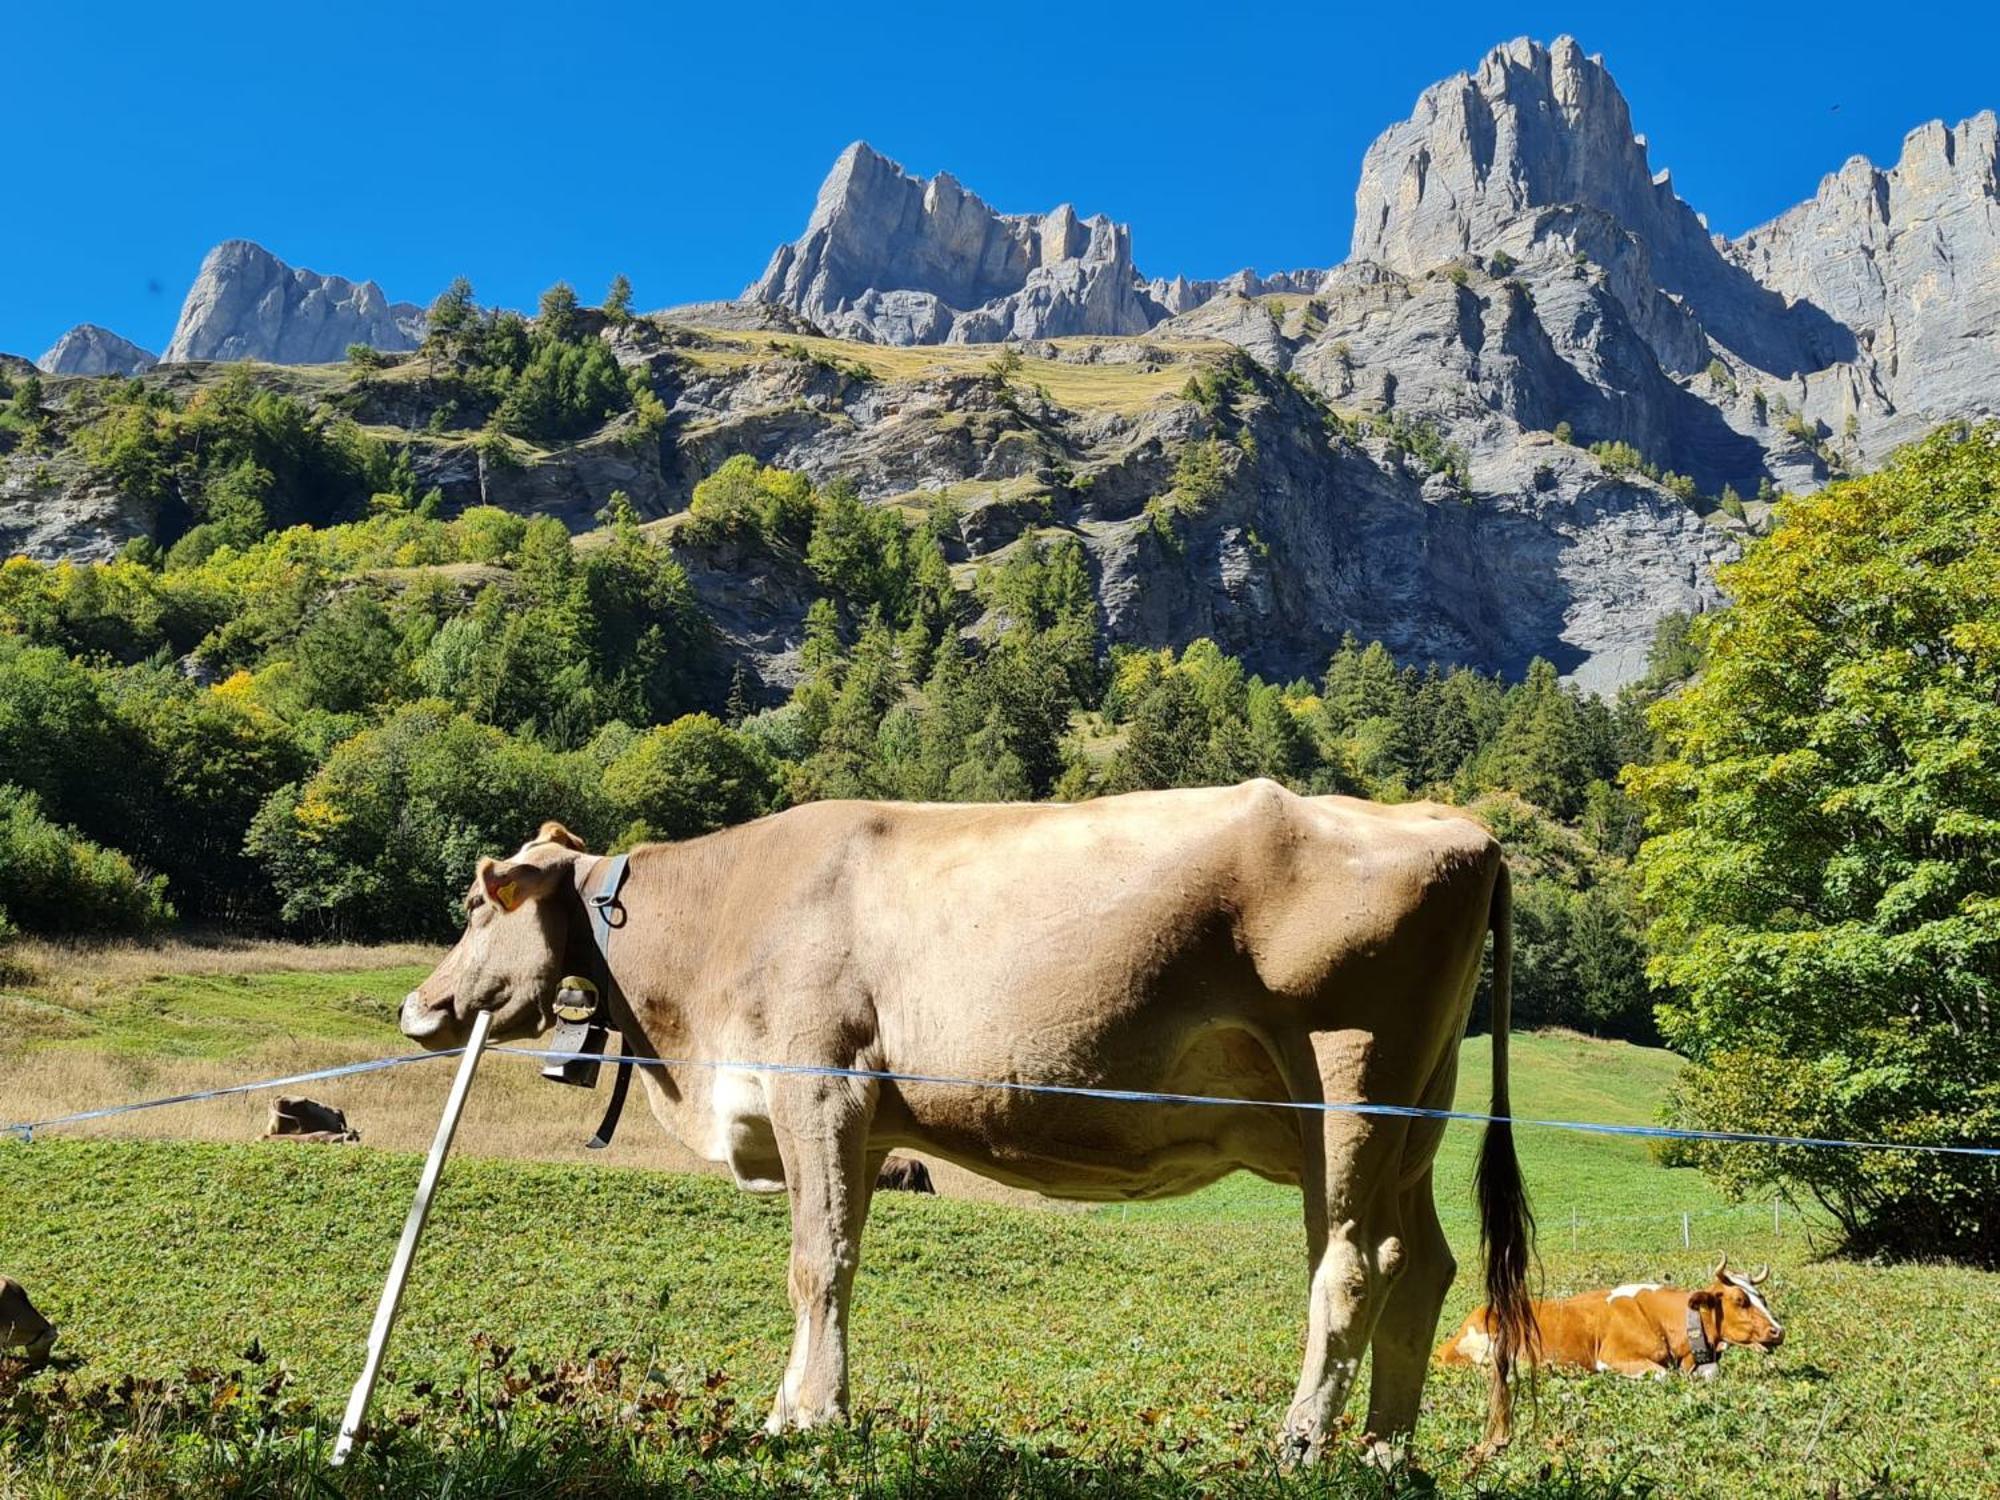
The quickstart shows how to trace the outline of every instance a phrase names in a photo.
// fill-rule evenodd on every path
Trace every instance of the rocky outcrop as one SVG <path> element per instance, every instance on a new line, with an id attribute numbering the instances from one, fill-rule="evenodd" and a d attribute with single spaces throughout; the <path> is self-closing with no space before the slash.
<path id="1" fill-rule="evenodd" d="M 1652 286 L 1684 302 L 1712 338 L 1763 372 L 1786 377 L 1817 370 L 1854 354 L 1852 333 L 1811 304 L 1790 305 L 1720 253 L 1700 216 L 1674 192 L 1668 172 L 1651 170 L 1644 138 L 1634 133 L 1627 104 L 1599 57 L 1585 55 L 1573 38 L 1563 37 L 1547 47 L 1523 38 L 1493 50 L 1478 67 L 1426 89 L 1410 119 L 1383 132 L 1364 158 L 1350 259 L 1374 261 L 1408 276 L 1487 252 L 1525 220 L 1548 208 L 1592 210 L 1643 248 Z M 1669 373 L 1689 376 L 1688 345 L 1678 340 L 1655 351 Z M 1648 321 L 1633 307 L 1637 326 Z"/>
<path id="2" fill-rule="evenodd" d="M 1317 292 L 1329 273 L 1325 270 L 1296 270 L 1263 275 L 1247 268 L 1219 280 L 1191 280 L 1184 276 L 1154 279 L 1146 285 L 1147 296 L 1171 316 L 1195 309 L 1218 297 L 1231 296 L 1254 299 L 1276 294 L 1282 295 L 1311 294 Z"/>
<path id="3" fill-rule="evenodd" d="M 763 276 L 744 293 L 744 301 L 782 304 L 832 335 L 893 344 L 982 342 L 1088 333 L 1143 333 L 1161 312 L 1142 292 L 1132 265 L 1129 230 L 1102 217 L 1082 218 L 1067 204 L 1045 215 L 1001 215 L 944 172 L 930 179 L 915 177 L 859 141 L 843 151 L 823 185 L 804 235 L 775 252 Z"/>
<path id="4" fill-rule="evenodd" d="M 2000 414 L 2000 119 L 1987 110 L 1951 128 L 1936 120 L 1910 133 L 1897 164 L 1886 171 L 1857 156 L 1823 180 L 1815 197 L 1732 244 L 1731 258 L 1761 283 L 1820 310 L 1855 332 L 1859 346 L 1855 367 L 1812 382 L 1797 395 L 1804 410 L 1834 433 L 1847 429 L 1851 417 L 1860 442 L 1878 451 L 1944 418 Z"/>
<path id="5" fill-rule="evenodd" d="M 389 352 L 415 349 L 423 336 L 423 309 L 411 303 L 391 303 L 378 285 L 290 267 L 251 241 L 231 240 L 210 251 L 184 303 L 176 329 L 163 357 L 165 362 L 250 359 L 282 364 L 324 363 L 342 360 L 349 345 L 364 344 Z"/>
<path id="6" fill-rule="evenodd" d="M 129 376 L 138 374 L 158 364 L 157 355 L 95 324 L 82 323 L 64 333 L 37 363 L 42 372 L 53 375 L 105 376 Z"/>

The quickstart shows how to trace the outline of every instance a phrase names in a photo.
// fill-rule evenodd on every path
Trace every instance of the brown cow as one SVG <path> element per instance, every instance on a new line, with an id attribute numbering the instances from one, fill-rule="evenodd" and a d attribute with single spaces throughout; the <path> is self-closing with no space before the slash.
<path id="1" fill-rule="evenodd" d="M 876 1189 L 880 1191 L 900 1191 L 935 1195 L 935 1188 L 926 1164 L 917 1159 L 899 1155 L 889 1155 L 883 1162 L 877 1176 Z"/>
<path id="2" fill-rule="evenodd" d="M 350 1127 L 342 1110 L 303 1096 L 280 1096 L 272 1105 L 264 1139 L 280 1139 L 309 1143 L 346 1143 L 359 1141 L 360 1133 Z"/>
<path id="3" fill-rule="evenodd" d="M 726 1164 L 746 1190 L 790 1193 L 795 1344 L 768 1424 L 775 1431 L 846 1415 L 848 1303 L 871 1192 L 889 1150 L 914 1150 L 1050 1196 L 1119 1201 L 1184 1194 L 1240 1169 L 1303 1188 L 1310 1272 L 1305 1365 L 1283 1427 L 1288 1453 L 1315 1456 L 1337 1423 L 1364 1352 L 1375 1356 L 1366 1432 L 1388 1449 L 1413 1429 L 1442 1301 L 1456 1269 L 1433 1204 L 1432 1169 L 1443 1121 L 1316 1109 L 1348 1100 L 1447 1108 L 1487 934 L 1495 933 L 1493 1110 L 1506 1115 L 1511 911 L 1505 861 L 1485 829 L 1444 807 L 1300 797 L 1266 780 L 1236 787 L 1137 793 L 1074 805 L 807 804 L 712 836 L 632 852 L 609 958 L 628 1048 L 669 1063 L 638 1069 L 658 1120 L 700 1155 Z M 461 941 L 402 1006 L 402 1031 L 433 1050 L 460 1045 L 481 1009 L 501 1039 L 545 1031 L 564 974 L 603 974 L 585 905 L 609 871 L 551 824 L 509 860 L 479 863 Z M 1488 1302 L 1499 1307 L 1489 1436 L 1505 1434 L 1510 1361 L 1526 1329 L 1529 1223 L 1510 1132 L 1490 1127 L 1480 1168 Z M 950 1080 L 1005 1081 L 1235 1097 L 1241 1106 L 1140 1103 L 961 1085 Z M 929 1081 L 801 1072 L 812 1067 L 925 1076 Z"/>
<path id="4" fill-rule="evenodd" d="M 1748 1276 L 1726 1271 L 1726 1255 L 1714 1268 L 1714 1286 L 1691 1291 L 1672 1290 L 1659 1283 L 1632 1283 L 1559 1301 L 1537 1301 L 1532 1304 L 1539 1336 L 1538 1363 L 1549 1366 L 1663 1378 L 1674 1369 L 1713 1379 L 1723 1350 L 1732 1345 L 1770 1351 L 1782 1344 L 1784 1333 L 1759 1288 L 1768 1277 L 1768 1267 Z M 1483 1364 L 1489 1359 L 1491 1342 L 1485 1308 L 1476 1309 L 1435 1353 L 1440 1364 Z"/>
<path id="5" fill-rule="evenodd" d="M 13 1354 L 38 1364 L 46 1360 L 57 1338 L 57 1328 L 36 1310 L 21 1285 L 10 1278 L 0 1276 L 0 1353 Z"/>

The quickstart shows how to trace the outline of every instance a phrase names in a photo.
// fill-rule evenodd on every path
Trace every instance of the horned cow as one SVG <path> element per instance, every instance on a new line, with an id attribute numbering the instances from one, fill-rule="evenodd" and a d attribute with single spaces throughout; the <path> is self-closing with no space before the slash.
<path id="1" fill-rule="evenodd" d="M 1730 1346 L 1775 1350 L 1785 1336 L 1760 1288 L 1768 1278 L 1768 1267 L 1748 1276 L 1728 1271 L 1726 1255 L 1715 1266 L 1713 1286 L 1681 1291 L 1657 1282 L 1631 1283 L 1558 1301 L 1536 1300 L 1532 1305 L 1538 1338 L 1532 1359 L 1545 1366 L 1660 1377 L 1676 1370 L 1713 1379 L 1723 1351 Z M 1436 1351 L 1437 1361 L 1448 1364 L 1487 1364 L 1493 1340 L 1486 1307 L 1477 1308 Z"/>
<path id="2" fill-rule="evenodd" d="M 1493 1114 L 1506 1116 L 1511 912 L 1506 864 L 1488 832 L 1446 807 L 1296 795 L 1265 780 L 1233 787 L 1137 793 L 1072 805 L 810 804 L 682 844 L 641 846 L 616 868 L 553 823 L 508 860 L 482 860 L 468 890 L 462 939 L 402 1006 L 402 1031 L 432 1050 L 460 1046 L 481 1010 L 499 1039 L 546 1031 L 563 975 L 595 975 L 632 1053 L 669 1062 L 637 1070 L 659 1122 L 749 1190 L 790 1195 L 795 1342 L 768 1424 L 774 1432 L 846 1416 L 848 1304 L 871 1195 L 886 1154 L 909 1149 L 1052 1196 L 1119 1202 L 1188 1193 L 1239 1169 L 1303 1188 L 1309 1268 L 1305 1364 L 1283 1426 L 1287 1452 L 1314 1457 L 1335 1430 L 1364 1353 L 1374 1352 L 1366 1429 L 1378 1451 L 1396 1448 L 1414 1427 L 1443 1298 L 1456 1270 L 1432 1200 L 1432 1165 L 1444 1128 L 1438 1119 L 1256 1106 L 1356 1101 L 1448 1108 L 1486 937 L 1494 934 Z M 1487 1299 L 1495 1308 L 1489 1438 L 1505 1437 L 1510 1365 L 1526 1334 L 1529 1220 L 1508 1124 L 1488 1127 L 1480 1168 Z M 1243 1098 L 1245 1106 L 1192 1106 L 963 1086 L 957 1079 Z M 608 962 L 598 952 L 586 903 L 622 868 Z"/>

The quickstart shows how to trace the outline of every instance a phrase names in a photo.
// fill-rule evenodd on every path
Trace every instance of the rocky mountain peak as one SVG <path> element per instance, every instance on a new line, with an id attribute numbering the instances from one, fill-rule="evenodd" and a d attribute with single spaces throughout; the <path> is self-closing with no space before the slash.
<path id="1" fill-rule="evenodd" d="M 1410 119 L 1384 131 L 1367 153 L 1357 194 L 1351 258 L 1377 262 L 1405 274 L 1417 274 L 1477 250 L 1512 223 L 1534 209 L 1576 204 L 1601 210 L 1657 244 L 1704 235 L 1697 219 L 1649 167 L 1645 145 L 1634 133 L 1627 103 L 1602 62 L 1565 35 L 1547 47 L 1523 37 L 1492 50 L 1473 72 L 1458 74 L 1424 90 Z"/>
<path id="2" fill-rule="evenodd" d="M 389 352 L 416 348 L 422 337 L 423 309 L 411 303 L 391 303 L 378 285 L 291 267 L 256 243 L 240 239 L 223 242 L 208 253 L 184 303 L 179 321 L 163 358 L 167 362 L 254 359 L 278 363 L 315 363 L 342 360 L 349 345 L 361 342 Z"/>
<path id="3" fill-rule="evenodd" d="M 1041 215 L 1001 214 L 946 173 L 918 178 L 860 141 L 843 150 L 824 181 L 803 235 L 775 252 L 762 277 L 745 291 L 745 300 L 784 306 L 831 333 L 885 343 L 977 342 L 1083 333 L 1128 334 L 1145 331 L 1161 314 L 1143 293 L 1132 264 L 1129 229 L 1102 216 L 1082 217 L 1067 203 Z"/>
<path id="4" fill-rule="evenodd" d="M 110 375 L 129 376 L 141 373 L 159 363 L 157 355 L 94 323 L 81 323 L 64 333 L 36 363 L 43 372 L 53 375 L 104 376 Z"/>

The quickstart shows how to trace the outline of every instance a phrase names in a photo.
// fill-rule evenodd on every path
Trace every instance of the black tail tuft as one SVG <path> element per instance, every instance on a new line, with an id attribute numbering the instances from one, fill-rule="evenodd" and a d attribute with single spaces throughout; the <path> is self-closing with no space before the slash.
<path id="1" fill-rule="evenodd" d="M 1500 1118 L 1486 1127 L 1477 1174 L 1477 1192 L 1484 1260 L 1488 1331 L 1493 1341 L 1487 1445 L 1498 1446 L 1507 1442 L 1512 1428 L 1514 1375 L 1518 1367 L 1533 1368 L 1540 1343 L 1528 1286 L 1533 1252 L 1534 1224 L 1509 1123 L 1508 1048 L 1511 1005 L 1511 879 L 1504 861 L 1499 869 L 1489 917 L 1494 939 L 1492 1003 L 1492 1089 L 1490 1113 Z"/>

